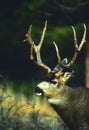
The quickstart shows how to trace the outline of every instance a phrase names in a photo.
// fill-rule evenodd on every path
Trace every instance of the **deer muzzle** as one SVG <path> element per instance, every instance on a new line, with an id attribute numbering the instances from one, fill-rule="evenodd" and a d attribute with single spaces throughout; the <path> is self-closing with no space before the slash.
<path id="1" fill-rule="evenodd" d="M 44 93 L 42 89 L 37 86 L 35 89 L 36 96 L 37 95 L 39 96 L 44 95 Z"/>

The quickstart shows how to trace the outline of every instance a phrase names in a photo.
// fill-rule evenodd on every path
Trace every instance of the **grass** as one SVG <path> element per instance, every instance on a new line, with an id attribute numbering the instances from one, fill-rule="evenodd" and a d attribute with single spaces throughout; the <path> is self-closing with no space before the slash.
<path id="1" fill-rule="evenodd" d="M 33 89 L 31 90 L 32 87 L 29 88 L 28 86 L 32 86 L 34 84 L 25 83 L 21 83 L 18 90 L 20 91 L 18 93 L 16 88 L 15 92 L 13 88 L 16 83 L 14 85 L 14 82 L 10 82 L 6 83 L 0 82 L 0 130 L 68 130 L 64 123 L 63 122 L 54 111 L 47 102 L 47 101 L 45 98 L 41 99 L 35 96 L 34 93 Z M 27 89 L 27 96 L 26 93 L 26 87 Z"/>

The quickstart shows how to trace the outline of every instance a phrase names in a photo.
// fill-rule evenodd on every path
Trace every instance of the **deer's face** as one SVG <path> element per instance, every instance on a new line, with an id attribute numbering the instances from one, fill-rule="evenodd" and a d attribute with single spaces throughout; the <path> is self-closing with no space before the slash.
<path id="1" fill-rule="evenodd" d="M 62 93 L 63 88 L 66 86 L 65 84 L 71 76 L 72 74 L 69 72 L 65 72 L 65 70 L 69 70 L 69 69 L 74 63 L 76 59 L 78 54 L 80 54 L 77 52 L 81 51 L 81 49 L 86 41 L 86 26 L 84 23 L 84 31 L 82 39 L 80 44 L 78 47 L 77 41 L 76 32 L 74 27 L 72 27 L 74 36 L 74 45 L 75 51 L 73 56 L 71 60 L 70 61 L 69 63 L 67 59 L 68 58 L 64 58 L 61 62 L 61 59 L 58 48 L 57 44 L 54 41 L 53 43 L 55 47 L 56 51 L 57 58 L 58 60 L 58 64 L 53 70 L 53 72 L 50 67 L 49 67 L 45 64 L 42 62 L 41 56 L 40 54 L 45 34 L 47 26 L 47 21 L 45 21 L 45 25 L 43 29 L 42 35 L 38 45 L 36 45 L 32 39 L 31 34 L 32 29 L 32 25 L 30 26 L 26 35 L 26 39 L 22 42 L 27 41 L 29 41 L 27 42 L 31 45 L 30 54 L 30 59 L 35 61 L 36 64 L 46 70 L 48 74 L 53 73 L 54 75 L 55 76 L 50 78 L 52 79 L 48 81 L 44 81 L 38 84 L 35 90 L 36 94 L 39 95 L 44 95 L 48 97 L 50 99 L 48 100 L 55 101 L 51 99 L 57 99 L 58 95 Z M 35 52 L 35 56 L 34 54 Z"/>
<path id="2" fill-rule="evenodd" d="M 66 86 L 65 85 L 66 83 L 72 75 L 72 72 L 65 72 L 65 73 L 60 76 L 61 77 L 55 77 L 55 75 L 53 79 L 52 76 L 50 79 L 40 82 L 37 86 L 35 90 L 36 94 L 40 96 L 42 95 L 47 97 L 49 102 L 50 102 L 53 103 L 51 102 L 59 103 L 59 99 L 60 101 L 59 96 L 61 97 L 61 96 L 64 92 L 64 90 Z"/>

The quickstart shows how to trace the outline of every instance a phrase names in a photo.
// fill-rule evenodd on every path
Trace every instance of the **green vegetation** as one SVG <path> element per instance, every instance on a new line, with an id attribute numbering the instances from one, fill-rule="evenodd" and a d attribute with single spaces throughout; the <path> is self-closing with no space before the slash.
<path id="1" fill-rule="evenodd" d="M 62 130 L 62 127 L 64 130 L 68 130 L 68 129 L 61 119 L 58 117 L 57 116 L 51 117 L 40 113 L 40 109 L 38 110 L 36 110 L 36 106 L 37 102 L 35 102 L 34 98 L 30 97 L 29 100 L 24 94 L 25 90 L 24 88 L 24 91 L 19 91 L 19 93 L 13 93 L 13 92 L 10 86 L 6 85 L 6 83 L 5 82 L 1 83 L 0 84 L 0 130 L 31 130 L 31 129 L 38 130 Z M 31 91 L 31 95 L 33 95 L 30 87 L 29 91 Z M 25 86 L 23 87 L 26 87 L 26 83 Z M 8 84 L 11 85 L 11 84 L 12 83 Z"/>
<path id="2" fill-rule="evenodd" d="M 7 75 L 10 80 L 18 80 L 16 81 L 23 80 L 28 81 L 30 82 L 34 80 L 35 81 L 40 79 L 44 73 L 41 72 L 42 70 L 36 67 L 29 59 L 29 46 L 26 42 L 25 45 L 22 41 L 25 39 L 25 35 L 27 31 L 30 24 L 34 25 L 33 26 L 32 36 L 34 41 L 37 43 L 39 41 L 44 24 L 45 20 L 49 21 L 48 22 L 48 26 L 44 42 L 44 46 L 42 52 L 43 61 L 47 63 L 49 65 L 53 67 L 56 65 L 56 57 L 54 48 L 52 44 L 53 40 L 54 41 L 58 44 L 61 56 L 62 57 L 68 57 L 70 60 L 73 50 L 73 36 L 72 32 L 71 25 L 75 25 L 76 27 L 77 32 L 79 41 L 80 41 L 82 33 L 79 32 L 84 29 L 80 29 L 82 25 L 82 21 L 84 23 L 88 22 L 88 18 L 86 14 L 86 13 L 88 9 L 89 3 L 87 0 L 85 1 L 80 0 L 80 1 L 77 0 L 71 3 L 71 1 L 70 0 L 66 1 L 55 0 L 57 1 L 52 0 L 46 1 L 48 0 L 39 0 L 39 3 L 35 0 L 26 1 L 22 0 L 23 1 L 18 0 L 20 1 L 1 2 L 0 6 L 0 59 L 0 73 L 4 75 L 5 76 Z M 77 12 L 69 12 L 65 10 L 66 8 L 71 6 L 71 8 L 76 8 Z M 81 63 L 81 57 L 83 58 L 82 61 L 84 61 L 84 54 L 82 54 L 77 61 L 77 66 L 79 65 L 78 61 L 79 59 Z M 59 9 L 60 5 L 64 5 L 65 8 L 60 8 Z M 51 60 L 48 55 L 52 55 L 53 57 Z M 79 83 L 84 84 L 84 79 Z M 81 71 L 81 69 L 80 65 L 77 70 L 77 72 L 79 68 Z M 82 77 L 78 75 L 79 79 L 80 78 Z M 77 11 L 77 8 L 81 9 Z M 46 51 L 48 53 L 43 53 Z M 84 69 L 84 64 L 83 67 Z M 38 75 L 39 72 L 39 77 Z"/>
<path id="3" fill-rule="evenodd" d="M 77 31 L 78 39 L 79 43 L 81 38 L 83 30 L 82 26 L 82 22 L 88 24 L 89 22 L 89 16 L 87 16 L 87 15 L 89 11 L 89 2 L 88 0 L 82 1 L 84 0 L 78 0 L 74 1 L 68 0 L 69 1 L 63 0 L 38 0 L 40 1 L 34 0 L 16 0 L 14 1 L 10 0 L 8 1 L 2 1 L 0 4 L 0 86 L 4 86 L 5 84 L 3 83 L 9 83 L 9 89 L 13 88 L 15 93 L 18 95 L 23 93 L 28 99 L 26 100 L 30 100 L 33 98 L 34 100 L 34 88 L 38 82 L 44 78 L 46 73 L 40 68 L 35 65 L 34 63 L 29 60 L 29 51 L 30 45 L 29 47 L 28 43 L 23 43 L 24 38 L 25 40 L 25 35 L 28 29 L 29 25 L 33 24 L 32 33 L 32 38 L 37 44 L 40 40 L 41 35 L 45 20 L 46 20 L 48 21 L 48 25 L 42 49 L 42 61 L 52 67 L 56 66 L 57 62 L 54 46 L 52 42 L 55 41 L 57 44 L 59 48 L 60 54 L 62 58 L 67 57 L 69 60 L 73 54 L 73 35 L 71 27 L 71 25 L 74 25 Z M 0 130 L 28 130 L 32 129 L 37 130 L 61 130 L 61 123 L 57 123 L 55 126 L 54 123 L 50 126 L 43 122 L 54 122 L 54 118 L 53 120 L 47 117 L 45 117 L 39 114 L 39 112 L 33 110 L 33 112 L 31 113 L 26 121 L 20 120 L 23 117 L 18 117 L 18 115 L 15 116 L 17 117 L 10 117 L 8 114 L 15 105 L 16 107 L 17 99 L 18 98 L 13 98 L 16 102 L 10 103 L 8 108 L 7 110 L 2 107 L 3 102 L 7 98 L 11 99 L 14 95 L 3 97 L 3 93 L 7 90 L 4 88 L 2 88 L 2 93 L 0 96 Z M 70 81 L 80 84 L 78 85 L 84 85 L 85 80 L 84 77 L 84 71 L 85 73 L 84 66 L 85 55 L 84 51 L 82 51 L 75 64 L 75 65 L 71 68 L 75 70 L 75 76 L 73 80 Z M 49 58 L 51 54 L 52 58 Z M 27 101 L 26 104 L 24 105 L 27 105 Z"/>

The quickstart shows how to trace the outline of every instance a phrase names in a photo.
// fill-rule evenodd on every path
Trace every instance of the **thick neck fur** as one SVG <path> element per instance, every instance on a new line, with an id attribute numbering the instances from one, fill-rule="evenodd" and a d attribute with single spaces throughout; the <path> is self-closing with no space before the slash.
<path id="1" fill-rule="evenodd" d="M 58 99 L 59 97 L 59 102 L 56 103 L 58 104 L 55 104 L 51 102 L 52 107 L 55 109 L 55 110 L 62 118 L 67 125 L 68 127 L 69 125 L 70 130 L 79 130 L 79 129 L 84 127 L 85 129 L 85 127 L 89 129 L 89 89 L 81 88 L 72 88 L 67 86 L 63 86 L 62 95 L 59 94 Z M 60 100 L 61 98 L 61 102 Z"/>

